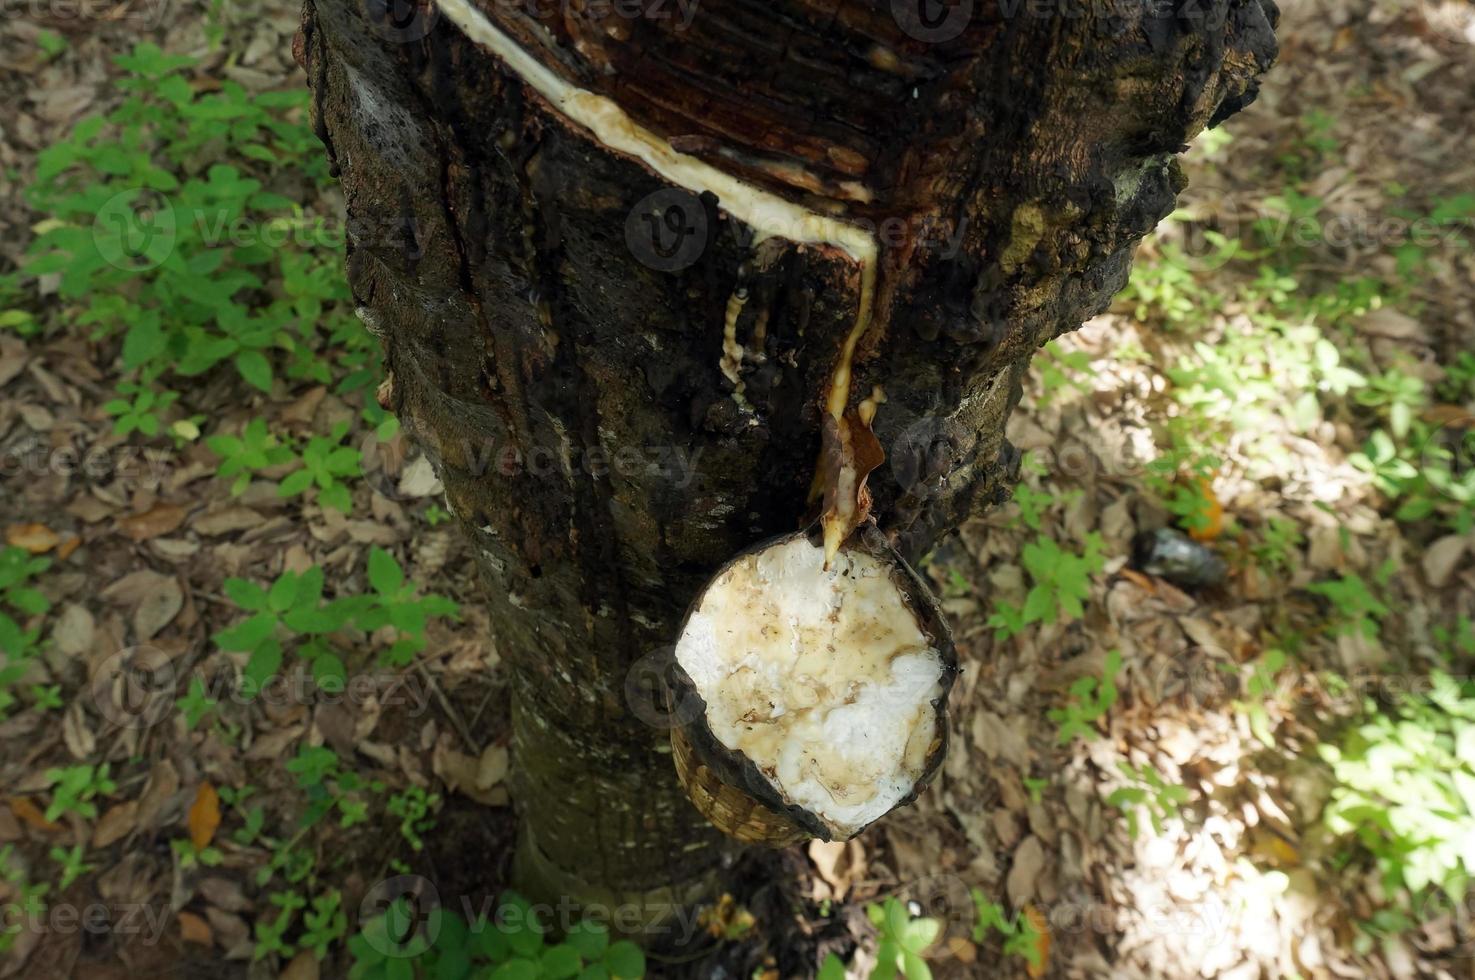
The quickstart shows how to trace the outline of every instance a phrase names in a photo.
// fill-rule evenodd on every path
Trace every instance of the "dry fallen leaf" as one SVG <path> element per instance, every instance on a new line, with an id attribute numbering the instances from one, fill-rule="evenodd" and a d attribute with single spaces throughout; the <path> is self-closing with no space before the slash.
<path id="1" fill-rule="evenodd" d="M 1156 593 L 1156 582 L 1150 577 L 1131 568 L 1123 567 L 1117 573 L 1150 595 Z"/>
<path id="2" fill-rule="evenodd" d="M 52 638 L 57 650 L 69 657 L 81 656 L 90 650 L 95 633 L 95 622 L 93 616 L 85 607 L 78 604 L 69 604 L 62 609 L 52 628 Z"/>
<path id="3" fill-rule="evenodd" d="M 61 829 L 60 825 L 46 820 L 41 810 L 27 797 L 12 797 L 9 801 L 11 812 L 20 820 L 34 829 L 49 833 L 55 832 Z"/>
<path id="4" fill-rule="evenodd" d="M 178 581 L 169 576 L 157 575 L 155 588 L 139 602 L 134 614 L 133 621 L 136 640 L 143 641 L 151 639 L 173 620 L 183 607 L 183 593 Z"/>
<path id="5" fill-rule="evenodd" d="M 206 909 L 206 916 L 215 933 L 219 945 L 229 955 L 239 948 L 243 948 L 248 956 L 251 949 L 250 928 L 242 918 L 212 906 Z"/>
<path id="6" fill-rule="evenodd" d="M 319 980 L 320 972 L 319 963 L 315 954 L 309 950 L 304 950 L 296 955 L 288 964 L 277 980 Z"/>
<path id="7" fill-rule="evenodd" d="M 1469 546 L 1469 539 L 1464 535 L 1451 534 L 1437 539 L 1428 546 L 1421 561 L 1425 576 L 1431 586 L 1435 588 L 1442 588 L 1447 585 Z"/>
<path id="8" fill-rule="evenodd" d="M 221 816 L 218 792 L 209 782 L 201 782 L 196 797 L 188 812 L 188 825 L 192 842 L 196 850 L 202 850 L 210 844 L 221 821 Z"/>
<path id="9" fill-rule="evenodd" d="M 1038 956 L 1026 966 L 1029 977 L 1035 978 L 1042 977 L 1048 968 L 1051 939 L 1048 920 L 1035 905 L 1031 904 L 1024 908 L 1024 913 L 1033 926 L 1036 933 L 1035 946 Z"/>
<path id="10" fill-rule="evenodd" d="M 66 506 L 66 512 L 71 515 L 88 524 L 95 524 L 105 519 L 113 513 L 113 508 L 103 501 L 94 496 L 82 496 L 76 498 Z"/>
<path id="11" fill-rule="evenodd" d="M 2 387 L 19 374 L 29 361 L 29 355 L 24 344 L 17 338 L 7 336 L 0 339 L 0 387 Z"/>
<path id="12" fill-rule="evenodd" d="M 172 532 L 182 524 L 186 516 L 186 510 L 179 505 L 162 502 L 158 502 L 146 512 L 121 518 L 116 522 L 120 531 L 135 541 L 140 542 Z"/>
<path id="13" fill-rule="evenodd" d="M 292 743 L 298 739 L 307 728 L 303 723 L 281 727 L 258 737 L 244 754 L 245 760 L 255 760 L 279 758 Z"/>
<path id="14" fill-rule="evenodd" d="M 137 816 L 139 826 L 148 829 L 154 829 L 165 808 L 178 790 L 180 782 L 179 775 L 172 762 L 166 759 L 154 764 L 138 802 L 139 806 Z"/>
<path id="15" fill-rule="evenodd" d="M 179 911 L 178 916 L 182 940 L 187 943 L 193 943 L 209 947 L 213 941 L 213 935 L 210 925 L 200 916 L 188 911 Z"/>
<path id="16" fill-rule="evenodd" d="M 248 911 L 253 905 L 246 897 L 240 884 L 231 879 L 218 876 L 210 876 L 199 881 L 198 886 L 200 894 L 213 906 L 229 912 Z"/>
<path id="17" fill-rule="evenodd" d="M 59 543 L 60 537 L 52 530 L 42 523 L 9 525 L 6 531 L 6 540 L 9 545 L 22 548 L 32 554 L 42 554 L 51 550 Z"/>
<path id="18" fill-rule="evenodd" d="M 1210 481 L 1204 478 L 1198 478 L 1199 489 L 1206 506 L 1201 516 L 1201 522 L 1195 527 L 1189 529 L 1189 536 L 1197 541 L 1204 542 L 1211 541 L 1219 537 L 1223 529 L 1223 519 L 1224 513 L 1222 503 L 1215 492 Z"/>
<path id="19" fill-rule="evenodd" d="M 88 715 L 84 707 L 83 699 L 78 699 L 73 701 L 64 714 L 62 720 L 62 729 L 63 741 L 72 757 L 80 761 L 91 756 L 97 747 L 96 735 L 88 722 Z"/>
<path id="20" fill-rule="evenodd" d="M 112 807 L 103 814 L 94 831 L 92 842 L 94 848 L 106 847 L 128 835 L 136 826 L 138 803 L 133 800 Z"/>
<path id="21" fill-rule="evenodd" d="M 498 785 L 506 770 L 505 747 L 490 746 L 477 758 L 452 749 L 449 734 L 436 741 L 432 754 L 432 770 L 450 788 L 486 806 L 503 806 L 510 802 L 506 786 Z"/>
<path id="22" fill-rule="evenodd" d="M 262 516 L 252 509 L 241 506 L 228 506 L 223 508 L 207 512 L 192 521 L 191 526 L 198 534 L 213 537 L 257 526 L 263 522 Z"/>
<path id="23" fill-rule="evenodd" d="M 808 847 L 808 855 L 820 877 L 829 885 L 833 892 L 833 899 L 844 900 L 856 878 L 863 878 L 866 865 L 863 846 L 858 840 L 843 842 L 828 842 L 813 840 Z"/>
<path id="24" fill-rule="evenodd" d="M 405 468 L 401 475 L 398 487 L 399 492 L 403 497 L 418 498 L 437 495 L 443 492 L 443 487 L 428 457 L 419 456 Z"/>
<path id="25" fill-rule="evenodd" d="M 1045 852 L 1042 842 L 1038 837 L 1031 835 L 1025 839 L 1015 851 L 1013 858 L 1013 863 L 1006 880 L 1006 888 L 1010 904 L 1016 908 L 1022 908 L 1035 894 L 1045 863 Z"/>
<path id="26" fill-rule="evenodd" d="M 966 965 L 970 965 L 977 960 L 977 948 L 973 942 L 961 936 L 948 937 L 946 945 L 950 952 L 961 962 Z"/>
<path id="27" fill-rule="evenodd" d="M 19 821 L 11 810 L 7 807 L 0 807 L 0 844 L 12 843 L 22 839 L 25 834 Z"/>
<path id="28" fill-rule="evenodd" d="M 509 751 L 507 747 L 493 744 L 487 747 L 479 758 L 476 779 L 477 789 L 486 790 L 501 782 L 507 774 L 509 766 Z"/>
<path id="29" fill-rule="evenodd" d="M 278 412 L 279 418 L 284 422 L 294 422 L 305 425 L 310 424 L 313 418 L 327 393 L 327 387 L 320 385 L 309 390 L 300 396 L 293 402 Z"/>

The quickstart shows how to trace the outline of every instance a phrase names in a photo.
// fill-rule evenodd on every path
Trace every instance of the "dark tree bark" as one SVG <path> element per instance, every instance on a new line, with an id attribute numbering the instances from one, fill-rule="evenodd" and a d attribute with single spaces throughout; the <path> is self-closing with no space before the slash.
<path id="1" fill-rule="evenodd" d="M 672 0 L 498 2 L 483 0 L 307 0 L 298 52 L 316 94 L 315 124 L 340 171 L 350 217 L 349 276 L 364 319 L 384 339 L 393 408 L 441 469 L 449 504 L 484 564 L 496 638 L 513 678 L 515 796 L 524 828 L 515 874 L 536 895 L 658 906 L 706 895 L 727 847 L 680 792 L 642 664 L 672 643 L 684 609 L 718 564 L 759 539 L 798 528 L 816 513 L 812 485 L 826 420 L 883 389 L 873 428 L 890 459 L 869 477 L 879 524 L 906 556 L 917 557 L 973 509 L 1004 499 L 1017 462 L 1003 429 L 1033 350 L 1104 308 L 1125 279 L 1135 243 L 1171 210 L 1183 182 L 1174 157 L 1194 134 L 1246 105 L 1274 55 L 1272 0 L 977 0 L 939 8 L 918 0 L 711 0 L 685 10 Z M 837 376 L 853 344 L 853 381 Z"/>

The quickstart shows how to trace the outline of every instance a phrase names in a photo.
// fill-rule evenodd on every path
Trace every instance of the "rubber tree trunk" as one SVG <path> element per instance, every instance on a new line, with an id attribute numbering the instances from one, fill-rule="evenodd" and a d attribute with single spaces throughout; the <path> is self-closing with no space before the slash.
<path id="1" fill-rule="evenodd" d="M 340 172 L 350 220 L 349 276 L 364 321 L 383 338 L 390 380 L 381 392 L 440 468 L 450 508 L 473 543 L 489 582 L 495 641 L 512 673 L 515 795 L 524 830 L 514 873 L 535 896 L 656 907 L 705 895 L 727 847 L 679 791 L 647 665 L 671 644 L 687 604 L 718 563 L 749 545 L 813 519 L 812 486 L 826 418 L 882 390 L 873 428 L 890 458 L 869 477 L 879 525 L 915 558 L 972 510 L 1004 498 L 1018 461 L 1003 432 L 1033 350 L 1103 309 L 1125 280 L 1135 243 L 1171 210 L 1184 183 L 1174 157 L 1194 134 L 1246 105 L 1274 55 L 1272 0 L 960 0 L 952 7 L 925 0 L 585 0 L 560 5 L 549 0 L 308 0 L 296 52 L 315 90 L 315 124 Z"/>

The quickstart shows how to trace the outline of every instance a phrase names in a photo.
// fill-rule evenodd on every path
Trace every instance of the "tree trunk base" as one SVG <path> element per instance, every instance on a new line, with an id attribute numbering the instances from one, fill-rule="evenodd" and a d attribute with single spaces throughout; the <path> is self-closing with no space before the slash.
<path id="1" fill-rule="evenodd" d="M 710 0 L 673 21 L 667 3 L 611 18 L 609 4 L 506 4 L 486 0 L 307 0 L 297 54 L 315 92 L 314 123 L 340 173 L 349 217 L 348 277 L 363 320 L 384 339 L 395 411 L 438 468 L 448 504 L 487 574 L 489 615 L 511 679 L 513 792 L 524 827 L 515 880 L 537 901 L 620 908 L 648 935 L 690 901 L 711 897 L 728 848 L 682 792 L 643 666 L 671 648 L 688 605 L 720 565 L 750 545 L 806 525 L 825 422 L 874 397 L 874 432 L 889 459 L 869 475 L 873 517 L 910 562 L 981 504 L 1005 499 L 1019 458 L 1003 433 L 1034 349 L 1103 309 L 1125 279 L 1136 242 L 1173 208 L 1182 183 L 1174 156 L 1202 129 L 1247 104 L 1275 54 L 1273 0 L 1200 0 L 1172 4 L 946 4 L 944 24 L 919 22 L 915 4 L 880 0 Z"/>

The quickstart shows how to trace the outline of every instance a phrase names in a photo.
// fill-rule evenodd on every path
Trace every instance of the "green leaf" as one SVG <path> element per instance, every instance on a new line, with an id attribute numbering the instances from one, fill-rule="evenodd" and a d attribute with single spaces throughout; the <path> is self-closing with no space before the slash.
<path id="1" fill-rule="evenodd" d="M 315 680 L 322 689 L 330 693 L 341 693 L 346 687 L 346 669 L 341 659 L 333 653 L 323 653 L 313 660 L 311 668 Z"/>
<path id="2" fill-rule="evenodd" d="M 543 938 L 542 933 L 527 925 L 523 925 L 515 928 L 502 927 L 514 954 L 527 957 L 537 956 L 543 945 Z"/>
<path id="3" fill-rule="evenodd" d="M 483 920 L 472 931 L 472 937 L 480 954 L 485 958 L 493 962 L 499 962 L 506 959 L 511 953 L 510 945 L 504 933 L 496 926 L 488 923 Z"/>
<path id="4" fill-rule="evenodd" d="M 404 582 L 403 574 L 397 562 L 390 553 L 376 546 L 371 549 L 368 564 L 368 574 L 370 583 L 377 593 L 388 596 L 397 594 Z"/>
<path id="5" fill-rule="evenodd" d="M 263 612 L 216 634 L 215 641 L 222 649 L 229 651 L 250 651 L 255 649 L 272 634 L 276 626 L 276 618 L 269 613 Z"/>
<path id="6" fill-rule="evenodd" d="M 1028 593 L 1023 611 L 1024 622 L 1054 621 L 1054 597 L 1051 590 L 1044 586 L 1035 586 Z"/>
<path id="7" fill-rule="evenodd" d="M 7 592 L 5 598 L 13 607 L 28 615 L 38 615 L 47 611 L 50 607 L 49 601 L 40 591 L 30 588 L 13 588 Z"/>
<path id="8" fill-rule="evenodd" d="M 298 576 L 290 572 L 285 572 L 273 584 L 268 593 L 268 601 L 270 609 L 274 612 L 281 613 L 291 608 L 294 604 L 298 582 Z"/>
<path id="9" fill-rule="evenodd" d="M 579 953 L 569 944 L 559 944 L 550 947 L 544 951 L 541 963 L 542 977 L 548 980 L 566 980 L 577 975 L 583 966 Z"/>
<path id="10" fill-rule="evenodd" d="M 312 473 L 306 469 L 300 469 L 288 475 L 280 484 L 278 488 L 278 496 L 284 498 L 299 495 L 309 488 L 312 483 Z"/>
<path id="11" fill-rule="evenodd" d="M 646 965 L 643 951 L 635 944 L 628 940 L 622 940 L 612 944 L 604 954 L 603 961 L 613 977 L 619 980 L 638 980 L 644 976 Z"/>
<path id="12" fill-rule="evenodd" d="M 267 592 L 259 585 L 247 580 L 236 578 L 230 578 L 225 581 L 223 588 L 226 595 L 229 599 L 242 609 L 250 611 L 262 611 L 266 609 L 268 604 Z"/>
<path id="13" fill-rule="evenodd" d="M 888 937 L 899 941 L 904 937 L 910 918 L 906 908 L 901 901 L 895 898 L 888 898 L 885 905 L 885 932 Z"/>
<path id="14" fill-rule="evenodd" d="M 282 623 L 298 634 L 319 635 L 332 632 L 344 625 L 342 618 L 334 614 L 330 609 L 300 608 L 288 611 L 282 618 Z"/>
<path id="15" fill-rule="evenodd" d="M 204 440 L 208 449 L 217 456 L 223 459 L 230 459 L 242 453 L 245 447 L 241 439 L 228 435 L 213 435 Z"/>
<path id="16" fill-rule="evenodd" d="M 350 491 L 344 484 L 333 483 L 319 491 L 318 501 L 321 505 L 332 508 L 344 514 L 352 512 L 352 499 Z"/>
<path id="17" fill-rule="evenodd" d="M 131 324 L 125 337 L 122 354 L 125 367 L 133 369 L 153 360 L 163 354 L 167 345 L 167 337 L 163 330 L 157 312 L 141 317 Z"/>
<path id="18" fill-rule="evenodd" d="M 914 952 L 920 953 L 929 947 L 937 938 L 941 930 L 941 924 L 937 919 L 927 918 L 917 918 L 907 924 L 903 933 L 899 938 L 905 948 Z"/>
<path id="19" fill-rule="evenodd" d="M 567 944 L 573 947 L 585 960 L 591 961 L 600 959 L 609 944 L 608 930 L 603 924 L 589 920 L 584 920 L 572 926 L 566 937 Z"/>
<path id="20" fill-rule="evenodd" d="M 270 363 L 260 351 L 246 349 L 235 356 L 235 365 L 242 378 L 255 387 L 266 393 L 271 392 L 272 372 Z"/>
<path id="21" fill-rule="evenodd" d="M 816 976 L 816 980 L 845 980 L 845 966 L 842 960 L 834 953 L 830 953 L 823 962 Z"/>
<path id="22" fill-rule="evenodd" d="M 314 565 L 305 570 L 299 577 L 293 604 L 295 608 L 314 608 L 320 602 L 325 583 L 325 573 L 320 566 Z"/>
<path id="23" fill-rule="evenodd" d="M 465 980 L 471 969 L 471 959 L 466 950 L 461 948 L 451 948 L 441 952 L 435 968 L 434 976 L 435 980 Z"/>
<path id="24" fill-rule="evenodd" d="M 889 940 L 883 939 L 878 943 L 877 952 L 877 962 L 868 980 L 894 980 L 897 973 L 897 959 L 899 955 L 899 950 L 895 943 Z"/>
<path id="25" fill-rule="evenodd" d="M 907 980 L 932 980 L 931 970 L 921 956 L 909 949 L 902 952 L 903 970 Z"/>
<path id="26" fill-rule="evenodd" d="M 282 652 L 280 645 L 275 641 L 267 641 L 253 652 L 243 673 L 242 693 L 249 697 L 254 697 L 271 677 L 275 675 L 281 666 Z"/>
<path id="27" fill-rule="evenodd" d="M 538 980 L 539 976 L 538 964 L 532 960 L 518 957 L 510 960 L 493 970 L 490 976 L 490 980 Z"/>

